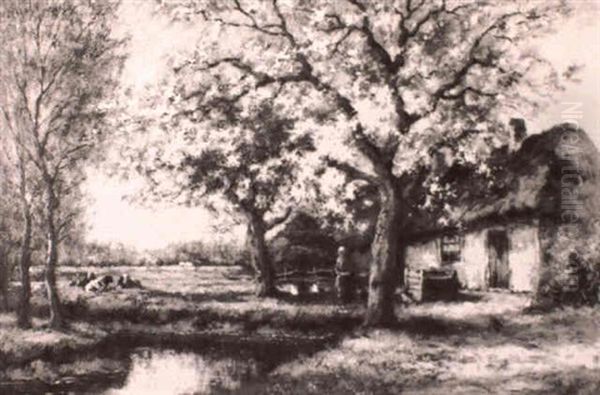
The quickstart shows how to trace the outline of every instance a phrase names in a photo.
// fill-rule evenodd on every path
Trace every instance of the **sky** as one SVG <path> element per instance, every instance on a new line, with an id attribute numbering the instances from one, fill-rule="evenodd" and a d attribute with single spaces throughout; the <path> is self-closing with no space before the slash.
<path id="1" fill-rule="evenodd" d="M 91 170 L 87 187 L 93 201 L 87 213 L 90 230 L 87 239 L 102 242 L 120 242 L 139 249 L 161 248 L 172 242 L 216 239 L 211 216 L 204 209 L 166 206 L 143 208 L 125 200 L 124 196 L 135 192 L 137 185 L 110 178 L 96 170 Z M 600 148 L 600 114 L 598 110 L 600 102 L 600 25 L 596 22 L 600 16 L 600 0 L 576 1 L 580 9 L 584 10 L 578 17 L 560 27 L 540 44 L 540 52 L 561 71 L 573 63 L 585 65 L 579 77 L 582 82 L 569 86 L 566 91 L 557 95 L 554 104 L 543 109 L 533 118 L 527 117 L 528 131 L 533 134 L 565 121 L 576 121 L 590 135 L 596 146 Z M 192 26 L 172 24 L 166 18 L 153 14 L 152 1 L 138 0 L 123 0 L 120 16 L 119 30 L 131 35 L 130 52 L 123 75 L 123 82 L 129 85 L 134 92 L 141 92 L 145 86 L 157 80 L 166 69 L 166 58 L 175 51 L 193 48 L 197 29 Z M 240 231 L 228 235 L 234 240 L 240 239 Z M 577 114 L 568 113 L 569 109 L 577 108 Z"/>
<path id="2" fill-rule="evenodd" d="M 87 190 L 93 201 L 87 213 L 89 227 L 88 240 L 104 242 L 118 242 L 141 250 L 159 248 L 175 242 L 211 239 L 215 239 L 215 233 L 212 227 L 214 219 L 204 209 L 170 206 L 166 205 L 149 208 L 128 202 L 125 197 L 135 193 L 140 185 L 110 177 L 96 170 L 89 170 Z M 189 49 L 194 43 L 194 30 L 185 26 L 172 24 L 166 19 L 153 14 L 152 1 L 144 0 L 124 0 L 120 13 L 121 31 L 130 35 L 130 53 L 123 74 L 123 82 L 131 87 L 134 94 L 142 92 L 146 85 L 155 82 L 166 69 L 166 56 L 175 51 Z"/>
<path id="3" fill-rule="evenodd" d="M 536 118 L 528 121 L 529 129 L 536 132 L 544 130 L 564 120 L 572 120 L 579 118 L 580 126 L 590 135 L 596 146 L 600 147 L 600 89 L 600 26 L 598 22 L 600 15 L 600 0 L 579 0 L 581 15 L 559 28 L 556 33 L 546 38 L 540 47 L 540 53 L 554 64 L 558 70 L 563 70 L 570 64 L 575 63 L 585 65 L 579 77 L 582 82 L 569 86 L 564 93 L 557 95 L 555 104 L 541 111 Z M 579 117 L 568 114 L 568 109 L 576 103 L 580 112 Z"/>

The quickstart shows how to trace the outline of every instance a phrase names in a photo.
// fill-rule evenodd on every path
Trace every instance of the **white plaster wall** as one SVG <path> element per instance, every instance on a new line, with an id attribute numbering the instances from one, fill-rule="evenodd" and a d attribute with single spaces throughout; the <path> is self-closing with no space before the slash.
<path id="1" fill-rule="evenodd" d="M 406 266 L 412 270 L 420 269 L 435 268 L 441 267 L 441 254 L 439 242 L 439 238 L 438 238 L 425 242 L 414 244 L 407 246 L 405 258 Z"/>
<path id="2" fill-rule="evenodd" d="M 464 236 L 462 255 L 462 260 L 454 265 L 460 282 L 463 287 L 470 289 L 484 289 L 487 287 L 486 282 L 486 272 L 489 258 L 486 245 L 487 237 L 487 230 L 480 230 L 467 233 Z"/>
<path id="3" fill-rule="evenodd" d="M 540 249 L 537 225 L 523 225 L 512 226 L 508 231 L 509 242 L 508 261 L 511 273 L 510 284 L 510 290 L 524 292 L 534 291 L 538 280 L 540 265 Z M 489 261 L 489 255 L 487 245 L 487 229 L 475 231 L 469 232 L 464 235 L 461 261 L 453 265 L 457 272 L 459 280 L 462 286 L 468 289 L 487 289 L 487 273 Z M 409 245 L 406 250 L 406 264 L 408 268 L 413 269 L 440 268 L 441 264 L 440 238 L 436 238 L 427 242 Z"/>
<path id="4" fill-rule="evenodd" d="M 511 290 L 518 291 L 534 291 L 538 278 L 540 266 L 540 249 L 538 235 L 538 227 L 534 225 L 517 225 L 509 232 L 509 254 L 508 258 L 510 271 L 511 271 L 510 286 Z"/>

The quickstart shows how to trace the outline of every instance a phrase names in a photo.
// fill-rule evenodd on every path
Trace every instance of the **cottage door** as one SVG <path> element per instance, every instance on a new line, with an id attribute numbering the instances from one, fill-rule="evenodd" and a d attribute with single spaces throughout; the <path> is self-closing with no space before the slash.
<path id="1" fill-rule="evenodd" d="M 510 274 L 508 263 L 508 239 L 506 231 L 494 231 L 490 230 L 488 234 L 489 270 L 489 288 L 509 288 Z"/>

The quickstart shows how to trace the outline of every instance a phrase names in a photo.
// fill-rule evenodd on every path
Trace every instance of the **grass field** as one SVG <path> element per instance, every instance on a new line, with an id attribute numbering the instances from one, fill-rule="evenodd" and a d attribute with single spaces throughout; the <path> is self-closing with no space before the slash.
<path id="1" fill-rule="evenodd" d="M 342 394 L 351 393 L 504 394 L 508 393 L 545 394 L 600 394 L 600 312 L 598 308 L 565 309 L 544 313 L 527 313 L 528 296 L 508 293 L 469 293 L 459 302 L 398 306 L 399 323 L 396 328 L 388 330 L 364 330 L 360 325 L 364 307 L 359 303 L 348 306 L 337 306 L 327 294 L 303 302 L 291 298 L 258 300 L 253 296 L 251 278 L 239 268 L 222 266 L 193 268 L 173 267 L 139 268 L 124 267 L 98 270 L 102 273 L 127 274 L 143 283 L 142 289 L 127 289 L 95 294 L 67 285 L 76 270 L 72 268 L 62 268 L 60 286 L 68 314 L 75 322 L 67 333 L 57 333 L 45 329 L 41 318 L 47 309 L 40 284 L 34 285 L 35 328 L 29 331 L 16 331 L 13 316 L 0 315 L 0 352 L 5 361 L 31 361 L 48 350 L 59 348 L 71 350 L 88 346 L 118 331 L 130 331 L 156 335 L 175 334 L 212 333 L 216 335 L 279 337 L 311 337 L 335 335 L 338 340 L 319 352 L 298 357 L 279 366 L 264 380 L 252 387 L 244 388 L 244 393 L 315 393 Z"/>

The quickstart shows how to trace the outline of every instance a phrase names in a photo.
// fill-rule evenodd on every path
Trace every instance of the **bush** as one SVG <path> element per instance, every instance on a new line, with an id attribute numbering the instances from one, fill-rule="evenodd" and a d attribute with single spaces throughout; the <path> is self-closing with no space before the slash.
<path id="1" fill-rule="evenodd" d="M 297 210 L 285 225 L 282 230 L 272 237 L 270 241 L 270 248 L 276 268 L 280 270 L 284 268 L 291 270 L 309 270 L 313 268 L 332 268 L 335 262 L 336 251 L 338 246 L 334 238 L 330 233 L 323 229 L 321 222 L 309 214 Z"/>
<path id="2" fill-rule="evenodd" d="M 546 230 L 543 235 L 544 242 L 542 246 L 545 252 L 544 257 L 544 267 L 541 274 L 537 298 L 540 303 L 557 305 L 570 304 L 575 305 L 588 304 L 592 305 L 600 302 L 600 222 L 594 222 L 572 226 L 563 225 L 551 230 Z"/>

